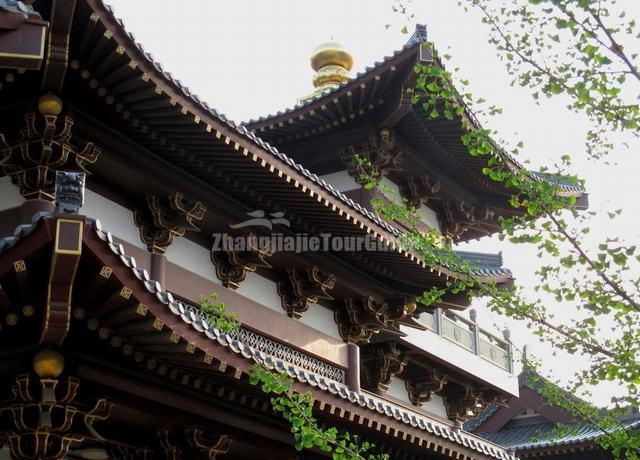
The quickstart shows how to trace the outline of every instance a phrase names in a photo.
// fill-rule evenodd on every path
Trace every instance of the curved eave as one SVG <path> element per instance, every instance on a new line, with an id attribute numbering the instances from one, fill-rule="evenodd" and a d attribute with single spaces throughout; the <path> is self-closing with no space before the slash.
<path id="1" fill-rule="evenodd" d="M 223 143 L 238 155 L 248 158 L 264 169 L 264 174 L 274 176 L 287 183 L 294 184 L 299 193 L 305 194 L 311 202 L 321 202 L 329 212 L 349 222 L 355 228 L 365 231 L 396 250 L 412 261 L 416 261 L 416 257 L 400 249 L 395 241 L 398 234 L 395 228 L 343 194 L 275 148 L 259 138 L 242 126 L 237 125 L 212 108 L 199 98 L 161 66 L 135 39 L 134 35 L 124 29 L 123 22 L 114 16 L 111 8 L 101 0 L 84 0 L 106 29 L 105 35 L 116 41 L 120 53 L 131 59 L 131 71 L 137 71 L 150 88 L 155 87 L 157 93 L 168 96 L 174 106 L 180 108 L 182 115 L 194 125 L 201 125 L 211 143 Z"/>
<path id="2" fill-rule="evenodd" d="M 115 17 L 110 7 L 101 0 L 84 0 L 76 6 L 88 5 L 89 11 L 84 13 L 90 24 L 73 24 L 81 33 L 99 37 L 99 43 L 89 43 L 103 51 L 113 48 L 120 62 L 130 62 L 121 69 L 127 71 L 126 83 L 135 89 L 136 94 L 148 96 L 153 104 L 160 104 L 160 110 L 172 110 L 179 116 L 182 129 L 186 129 L 201 142 L 214 146 L 218 156 L 229 158 L 246 168 L 248 164 L 271 182 L 290 187 L 292 193 L 304 195 L 307 208 L 316 213 L 321 205 L 323 215 L 328 215 L 339 224 L 351 228 L 353 232 L 372 235 L 377 239 L 392 248 L 396 263 L 424 271 L 425 276 L 437 276 L 442 279 L 455 278 L 460 276 L 446 267 L 429 268 L 417 256 L 402 249 L 397 242 L 398 230 L 343 194 L 275 148 L 254 135 L 244 127 L 237 125 L 204 102 L 167 71 L 137 42 L 132 34 L 126 31 L 121 20 Z M 86 85 L 90 80 L 81 75 L 85 70 L 82 62 L 78 62 L 79 68 L 74 68 L 73 56 L 68 74 L 79 74 L 78 79 Z M 128 114 L 129 130 L 138 130 L 132 120 L 136 114 L 127 110 L 127 104 L 118 104 L 122 106 L 118 113 L 121 118 Z M 202 169 L 206 167 L 206 159 L 202 157 L 194 160 Z M 175 156 L 184 162 L 186 153 L 174 152 Z M 163 148 L 156 138 L 151 137 L 158 149 Z M 408 49 L 418 45 L 412 43 Z M 76 22 L 79 16 L 76 11 Z"/>
<path id="3" fill-rule="evenodd" d="M 382 75 L 390 71 L 394 71 L 397 66 L 405 62 L 414 63 L 418 60 L 420 46 L 427 40 L 426 25 L 417 25 L 414 33 L 403 47 L 364 69 L 355 76 L 339 86 L 316 97 L 269 115 L 261 116 L 256 119 L 250 119 L 242 124 L 252 131 L 262 131 L 266 128 L 288 125 L 308 117 L 310 113 L 322 111 L 322 107 L 331 104 L 335 100 L 344 98 L 363 86 L 369 84 Z M 429 61 L 429 57 L 423 57 L 425 62 Z"/>
<path id="4" fill-rule="evenodd" d="M 550 450 L 559 451 L 580 446 L 585 447 L 596 442 L 598 438 L 602 437 L 602 432 L 596 428 L 580 423 L 560 424 L 561 430 L 569 430 L 567 434 L 558 436 L 558 425 L 550 422 L 545 424 L 507 428 L 495 433 L 481 435 L 486 438 L 515 450 L 521 455 L 533 456 Z M 620 425 L 612 430 L 614 431 L 637 429 L 640 425 L 640 417 L 634 416 L 620 421 Z"/>
<path id="5" fill-rule="evenodd" d="M 443 118 L 431 120 L 422 108 L 404 103 L 396 107 L 395 102 L 404 89 L 414 86 L 415 78 L 411 78 L 411 68 L 416 64 L 432 65 L 444 69 L 442 62 L 422 45 L 426 40 L 426 31 L 421 27 L 403 48 L 366 69 L 348 82 L 311 100 L 271 115 L 248 121 L 246 127 L 280 146 L 311 138 L 338 128 L 360 118 L 369 118 L 379 123 L 381 119 L 392 120 L 399 132 L 404 128 L 407 137 L 402 136 L 420 155 L 438 150 L 447 160 L 437 166 L 455 182 L 473 193 L 479 192 L 494 196 L 501 204 L 493 209 L 500 215 L 507 217 L 519 213 L 517 209 L 510 209 L 507 198 L 510 192 L 501 184 L 493 181 L 481 172 L 487 165 L 487 159 L 482 157 L 471 157 L 461 139 L 463 132 L 461 119 L 447 120 Z M 576 197 L 579 210 L 588 207 L 588 197 L 584 189 L 565 180 L 554 178 L 553 182 L 558 188 L 558 195 Z M 500 228 L 497 218 L 490 222 L 474 224 L 458 237 L 462 241 L 479 238 L 496 232 Z M 380 85 L 384 89 L 375 96 L 381 105 L 358 110 L 357 102 L 366 88 L 377 83 L 376 79 L 386 82 Z M 472 127 L 483 129 L 480 123 L 470 108 L 466 106 L 462 116 Z M 499 154 L 514 171 L 523 170 L 522 166 L 515 158 L 496 148 Z M 531 176 L 533 180 L 550 180 L 547 175 L 532 171 Z M 389 84 L 391 76 L 401 66 L 406 69 Z M 422 120 L 417 126 L 411 117 L 417 117 Z"/>
<path id="6" fill-rule="evenodd" d="M 225 355 L 231 354 L 235 356 L 237 375 L 248 372 L 250 366 L 255 362 L 263 363 L 287 374 L 295 380 L 298 391 L 307 391 L 311 386 L 315 394 L 316 404 L 321 411 L 333 413 L 336 407 L 346 407 L 348 411 L 354 414 L 361 411 L 383 417 L 387 422 L 377 422 L 378 426 L 384 425 L 396 433 L 404 433 L 412 429 L 434 438 L 436 449 L 449 449 L 462 455 L 467 449 L 479 455 L 502 460 L 514 460 L 513 456 L 508 453 L 500 446 L 470 433 L 466 433 L 390 402 L 371 394 L 352 391 L 346 385 L 308 371 L 258 350 L 236 338 L 220 331 L 210 325 L 207 314 L 203 314 L 198 308 L 176 299 L 157 282 L 152 280 L 146 270 L 137 268 L 134 258 L 126 255 L 122 246 L 114 243 L 112 235 L 102 229 L 99 221 L 95 221 L 93 228 L 95 233 L 124 264 L 129 267 L 133 275 L 141 282 L 148 293 L 154 296 L 160 304 L 183 322 L 179 327 L 181 331 L 190 326 L 188 334 L 182 334 L 185 338 L 194 337 L 192 342 L 187 341 L 187 345 L 192 344 L 206 356 L 220 357 L 212 348 L 224 347 Z M 423 441 L 409 435 L 403 435 L 403 439 L 423 445 Z M 367 420 L 367 414 L 360 419 Z M 339 413 L 346 415 L 346 410 Z"/>
<path id="7" fill-rule="evenodd" d="M 586 191 L 583 187 L 569 183 L 562 178 L 555 178 L 553 183 L 558 186 L 559 191 L 559 195 L 566 196 L 574 196 L 578 198 L 586 195 Z M 464 111 L 461 117 L 471 126 L 477 130 L 485 130 L 473 111 L 464 101 L 458 99 L 458 103 L 464 107 Z M 515 158 L 506 152 L 494 143 L 494 146 L 497 153 L 510 167 L 517 171 L 524 169 L 523 165 Z M 548 176 L 544 173 L 531 171 L 530 174 L 534 180 L 547 180 Z M 446 70 L 444 65 L 437 55 L 433 57 L 433 64 L 441 69 Z M 462 127 L 462 121 L 454 119 L 453 122 L 457 122 Z"/>

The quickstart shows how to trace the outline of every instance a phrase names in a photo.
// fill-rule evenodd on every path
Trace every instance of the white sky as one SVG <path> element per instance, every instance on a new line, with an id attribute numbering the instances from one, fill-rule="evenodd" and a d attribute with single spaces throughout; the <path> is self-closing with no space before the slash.
<path id="1" fill-rule="evenodd" d="M 272 113 L 293 105 L 298 97 L 306 95 L 312 90 L 309 57 L 314 47 L 333 38 L 343 44 L 355 56 L 355 73 L 399 48 L 409 37 L 399 32 L 404 20 L 391 12 L 391 0 L 327 0 L 322 2 L 298 0 L 181 0 L 107 0 L 127 27 L 153 56 L 196 94 L 236 122 Z M 582 159 L 584 134 L 589 126 L 583 117 L 568 112 L 560 99 L 536 106 L 526 90 L 510 87 L 508 75 L 487 41 L 487 30 L 476 13 L 466 13 L 452 0 L 413 0 L 411 7 L 419 23 L 427 24 L 429 37 L 442 53 L 449 48 L 456 64 L 470 81 L 472 93 L 504 108 L 504 115 L 491 126 L 498 129 L 503 137 L 525 141 L 524 156 L 537 165 L 551 164 L 553 159 L 569 152 L 576 162 L 576 173 L 587 180 L 591 209 L 624 208 L 623 216 L 612 224 L 606 219 L 595 219 L 592 232 L 597 240 L 616 235 L 637 242 L 640 204 L 636 194 L 640 163 L 637 159 L 639 143 L 635 140 L 628 148 L 618 148 L 616 167 Z M 518 283 L 526 287 L 534 284 L 533 274 L 539 263 L 533 250 L 510 246 L 495 239 L 486 239 L 473 245 L 474 249 L 496 252 L 502 250 L 506 266 L 513 270 Z M 532 353 L 544 358 L 545 367 L 557 378 L 566 379 L 585 361 L 561 354 L 554 356 L 548 346 L 539 344 L 523 325 L 499 320 L 500 324 L 509 324 L 515 342 L 521 345 L 528 344 Z M 605 404 L 616 387 L 609 386 L 597 390 L 592 398 L 595 403 Z M 565 305 L 553 305 L 559 317 L 572 317 L 572 307 Z M 495 318 L 481 309 L 479 317 L 483 324 L 491 324 Z M 635 16 L 640 17 L 640 3 L 627 0 L 628 9 L 635 8 Z M 389 22 L 396 26 L 387 29 Z"/>

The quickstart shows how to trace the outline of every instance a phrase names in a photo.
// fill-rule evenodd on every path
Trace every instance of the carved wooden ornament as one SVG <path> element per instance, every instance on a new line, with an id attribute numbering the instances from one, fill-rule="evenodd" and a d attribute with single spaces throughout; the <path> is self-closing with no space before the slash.
<path id="1" fill-rule="evenodd" d="M 359 183 L 365 183 L 369 181 L 369 178 L 381 178 L 387 176 L 391 171 L 401 171 L 402 153 L 394 153 L 395 143 L 395 136 L 389 129 L 383 128 L 378 135 L 372 134 L 366 143 L 359 147 L 350 146 L 339 151 L 339 155 L 342 162 L 346 167 L 349 174 Z"/>
<path id="2" fill-rule="evenodd" d="M 113 404 L 105 399 L 99 399 L 91 406 L 84 406 L 76 401 L 79 385 L 78 379 L 71 377 L 61 380 L 44 378 L 32 383 L 31 376 L 25 374 L 17 377 L 13 390 L 13 398 L 8 401 L 0 403 L 0 418 L 11 422 L 12 426 L 0 426 L 0 435 L 7 440 L 13 458 L 60 460 L 65 458 L 71 446 L 95 435 L 95 426 L 92 434 L 86 427 L 108 418 Z"/>
<path id="3" fill-rule="evenodd" d="M 415 327 L 424 328 L 412 320 L 415 309 L 399 300 L 387 303 L 376 302 L 371 296 L 358 298 L 349 298 L 345 300 L 344 308 L 338 308 L 335 312 L 334 317 L 342 337 L 347 343 L 367 343 L 374 333 L 385 332 L 399 336 L 404 336 L 400 329 L 400 324 Z"/>
<path id="4" fill-rule="evenodd" d="M 236 290 L 239 286 L 240 282 L 244 281 L 248 272 L 254 272 L 258 267 L 268 268 L 272 267 L 265 259 L 273 255 L 273 250 L 271 244 L 265 247 L 259 247 L 258 240 L 256 234 L 250 233 L 244 237 L 247 245 L 247 250 L 239 251 L 232 247 L 224 251 L 214 250 L 211 251 L 211 259 L 214 264 L 216 270 L 216 274 L 224 286 Z"/>
<path id="5" fill-rule="evenodd" d="M 282 306 L 290 317 L 299 319 L 312 303 L 317 303 L 319 299 L 331 300 L 334 298 L 328 292 L 334 287 L 335 281 L 335 276 L 322 274 L 319 268 L 315 266 L 314 267 L 302 270 L 298 269 L 291 269 L 287 270 L 286 277 L 277 284 L 277 292 L 281 298 Z"/>
<path id="6" fill-rule="evenodd" d="M 167 196 L 149 195 L 146 199 L 146 208 L 138 209 L 134 212 L 134 220 L 140 232 L 141 240 L 146 244 L 149 251 L 155 253 L 164 253 L 176 237 L 181 237 L 188 231 L 201 231 L 195 224 L 203 219 L 206 212 L 206 206 L 199 201 L 193 202 L 189 201 L 178 191 Z"/>
<path id="7" fill-rule="evenodd" d="M 228 452 L 231 446 L 232 440 L 230 436 L 226 435 L 208 435 L 200 428 L 191 428 L 186 430 L 186 434 L 189 445 L 194 449 L 204 453 L 209 460 L 215 460 Z"/>
<path id="8" fill-rule="evenodd" d="M 446 201 L 443 205 L 443 215 L 440 220 L 440 224 L 443 234 L 453 239 L 457 239 L 468 230 L 473 227 L 484 222 L 489 222 L 493 220 L 495 213 L 494 209 L 488 208 L 477 209 L 473 206 L 469 206 L 464 202 L 451 203 Z"/>
<path id="9" fill-rule="evenodd" d="M 201 428 L 186 428 L 188 429 L 178 431 L 162 430 L 157 433 L 163 456 L 166 460 L 178 460 L 196 458 L 205 458 L 209 460 L 214 460 L 221 457 L 229 451 L 232 440 L 230 436 L 225 434 L 211 435 L 207 433 Z"/>
<path id="10" fill-rule="evenodd" d="M 387 342 L 389 343 L 374 344 L 361 348 L 361 368 L 362 386 L 367 389 L 372 390 L 387 391 L 393 377 L 403 372 L 408 360 L 403 354 L 402 350 L 399 344 L 395 342 Z"/>
<path id="11" fill-rule="evenodd" d="M 457 423 L 461 424 L 470 419 L 476 418 L 484 409 L 491 404 L 496 404 L 507 407 L 506 397 L 501 395 L 480 391 L 469 384 L 447 392 L 444 396 L 444 403 L 448 418 Z"/>
<path id="12" fill-rule="evenodd" d="M 417 208 L 431 201 L 441 199 L 439 195 L 441 187 L 440 181 L 434 181 L 428 176 L 425 175 L 417 177 L 409 177 L 401 190 L 402 195 L 406 198 L 410 205 Z"/>
<path id="13" fill-rule="evenodd" d="M 448 381 L 448 376 L 432 368 L 425 371 L 423 378 L 406 380 L 405 383 L 409 399 L 414 405 L 419 406 L 430 400 L 434 394 L 441 392 Z"/>
<path id="14" fill-rule="evenodd" d="M 96 162 L 100 155 L 100 150 L 90 142 L 78 143 L 73 140 L 72 130 L 74 122 L 70 116 L 46 115 L 32 113 L 25 115 L 25 126 L 21 129 L 19 138 L 9 142 L 0 133 L 0 168 L 4 174 L 8 175 L 19 188 L 22 195 L 28 199 L 36 198 L 50 200 L 54 199 L 55 177 L 56 171 L 61 170 L 79 171 L 88 174 L 87 166 Z"/>

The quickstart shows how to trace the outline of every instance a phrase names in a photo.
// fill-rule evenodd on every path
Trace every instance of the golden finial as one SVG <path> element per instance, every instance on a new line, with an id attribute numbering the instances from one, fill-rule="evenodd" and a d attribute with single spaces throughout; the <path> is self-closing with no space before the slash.
<path id="1" fill-rule="evenodd" d="M 50 115 L 57 116 L 61 113 L 63 106 L 62 100 L 58 97 L 54 95 L 50 94 L 46 94 L 41 97 L 38 101 L 38 109 L 41 114 L 45 115 Z"/>
<path id="2" fill-rule="evenodd" d="M 353 66 L 353 56 L 347 51 L 337 42 L 332 41 L 324 43 L 315 48 L 310 59 L 311 66 L 316 73 L 313 78 L 313 82 L 315 89 L 312 95 L 302 98 L 301 102 L 314 98 L 321 94 L 337 87 L 349 80 L 350 75 L 349 73 Z"/>
<path id="3" fill-rule="evenodd" d="M 55 379 L 63 372 L 65 361 L 63 355 L 56 351 L 47 349 L 45 349 L 38 352 L 33 359 L 33 367 L 35 372 L 39 377 L 44 378 Z"/>

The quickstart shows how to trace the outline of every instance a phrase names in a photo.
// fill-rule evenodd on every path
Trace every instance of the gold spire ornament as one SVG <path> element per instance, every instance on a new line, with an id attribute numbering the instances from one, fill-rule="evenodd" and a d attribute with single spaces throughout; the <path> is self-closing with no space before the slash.
<path id="1" fill-rule="evenodd" d="M 62 100 L 58 97 L 54 95 L 50 94 L 46 94 L 41 97 L 38 101 L 38 110 L 42 115 L 49 116 L 58 116 L 62 112 L 63 106 Z"/>
<path id="2" fill-rule="evenodd" d="M 299 102 L 306 102 L 338 87 L 349 80 L 350 76 L 350 71 L 353 66 L 353 58 L 351 54 L 343 48 L 341 44 L 331 41 L 322 44 L 315 48 L 310 59 L 311 66 L 315 73 L 313 77 L 314 92 L 310 95 L 300 99 Z"/>
<path id="3" fill-rule="evenodd" d="M 35 372 L 39 377 L 47 379 L 57 379 L 64 370 L 65 361 L 63 355 L 56 351 L 48 349 L 42 349 L 34 356 L 33 363 L 33 367 Z"/>

